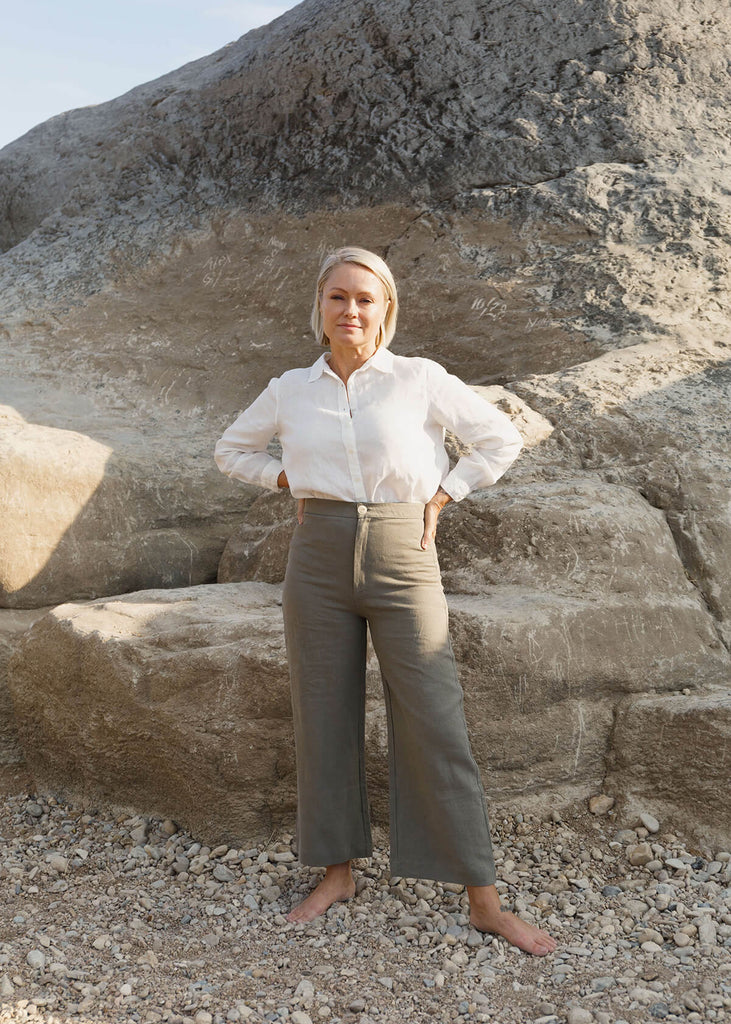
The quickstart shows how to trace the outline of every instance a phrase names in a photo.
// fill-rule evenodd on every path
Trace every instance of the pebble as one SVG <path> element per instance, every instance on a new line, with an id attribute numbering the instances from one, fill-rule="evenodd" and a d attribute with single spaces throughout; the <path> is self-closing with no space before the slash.
<path id="1" fill-rule="evenodd" d="M 315 992 L 314 986 L 311 980 L 307 979 L 302 979 L 297 986 L 294 993 L 295 998 L 299 999 L 304 1002 L 313 1001 Z"/>
<path id="2" fill-rule="evenodd" d="M 594 1020 L 593 1014 L 588 1010 L 581 1007 L 572 1007 L 568 1009 L 567 1020 L 568 1024 L 593 1024 Z"/>
<path id="3" fill-rule="evenodd" d="M 698 926 L 698 939 L 701 944 L 714 945 L 716 941 L 716 924 L 710 919 L 704 916 L 701 920 Z"/>
<path id="4" fill-rule="evenodd" d="M 41 970 L 45 967 L 46 961 L 46 956 L 41 950 L 33 949 L 26 954 L 26 961 L 28 965 L 35 969 Z"/>
<path id="5" fill-rule="evenodd" d="M 617 982 L 615 978 L 611 976 L 601 976 L 592 979 L 591 984 L 592 991 L 599 992 L 605 991 L 616 986 Z"/>
<path id="6" fill-rule="evenodd" d="M 57 855 L 49 855 L 48 862 L 50 867 L 59 872 L 63 872 L 67 871 L 69 862 L 67 858 Z"/>
<path id="7" fill-rule="evenodd" d="M 683 871 L 688 868 L 688 864 L 684 861 L 678 858 L 672 858 L 672 857 L 665 860 L 665 865 L 675 871 Z"/>
<path id="8" fill-rule="evenodd" d="M 212 873 L 214 878 L 222 882 L 233 882 L 236 878 L 235 874 L 224 864 L 217 864 Z"/>
<path id="9" fill-rule="evenodd" d="M 470 927 L 464 886 L 389 877 L 386 852 L 378 845 L 372 859 L 356 864 L 357 897 L 304 926 L 288 923 L 286 911 L 308 893 L 322 874 L 299 866 L 288 833 L 249 850 L 206 844 L 167 819 L 111 817 L 21 794 L 0 804 L 0 997 L 48 1024 L 66 1019 L 123 1020 L 140 1024 L 330 1024 L 391 1024 L 395 1020 L 444 1018 L 454 1024 L 513 1024 L 516 1020 L 554 1024 L 612 1024 L 641 1019 L 719 1022 L 729 1007 L 731 965 L 731 855 L 722 849 L 701 858 L 676 835 L 658 834 L 642 815 L 635 829 L 622 828 L 597 813 L 550 814 L 546 821 L 514 813 L 493 825 L 499 888 L 506 906 L 547 928 L 559 941 L 558 952 L 539 962 Z"/>
<path id="10" fill-rule="evenodd" d="M 614 807 L 615 799 L 609 795 L 603 794 L 598 794 L 590 798 L 589 803 L 589 809 L 592 814 L 597 815 L 605 815 Z"/>
<path id="11" fill-rule="evenodd" d="M 654 856 L 652 849 L 648 843 L 642 843 L 634 845 L 627 846 L 627 857 L 631 865 L 636 866 L 642 866 L 647 864 L 653 860 Z"/>
<path id="12" fill-rule="evenodd" d="M 621 829 L 614 834 L 613 841 L 624 845 L 636 843 L 638 836 L 636 830 L 626 829 Z"/>
<path id="13" fill-rule="evenodd" d="M 147 827 L 144 823 L 130 830 L 130 837 L 135 845 L 143 845 L 147 836 Z"/>

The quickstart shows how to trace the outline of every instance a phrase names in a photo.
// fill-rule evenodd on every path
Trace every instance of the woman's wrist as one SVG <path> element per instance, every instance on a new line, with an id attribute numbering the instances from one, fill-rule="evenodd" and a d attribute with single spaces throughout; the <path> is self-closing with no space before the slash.
<path id="1" fill-rule="evenodd" d="M 288 480 L 286 474 L 283 469 L 279 474 L 277 478 L 277 485 L 280 489 L 284 489 L 288 488 Z"/>
<path id="2" fill-rule="evenodd" d="M 439 504 L 440 509 L 454 499 L 440 486 L 437 491 L 432 500 Z"/>

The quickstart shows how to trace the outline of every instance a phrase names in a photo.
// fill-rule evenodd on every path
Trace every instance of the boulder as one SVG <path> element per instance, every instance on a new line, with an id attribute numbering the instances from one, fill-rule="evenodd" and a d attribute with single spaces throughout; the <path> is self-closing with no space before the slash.
<path id="1" fill-rule="evenodd" d="M 36 448 L 34 427 L 77 434 L 79 479 L 63 481 L 65 512 L 55 523 L 42 495 L 39 515 L 19 524 L 33 534 L 33 550 L 9 574 L 24 577 L 50 552 L 47 564 L 19 587 L 8 579 L 0 604 L 30 606 L 128 590 L 211 581 L 222 550 L 255 494 L 218 476 L 209 459 L 216 437 L 275 374 L 318 357 L 307 327 L 317 263 L 324 250 L 353 239 L 386 254 L 401 287 L 402 311 L 394 351 L 435 357 L 474 386 L 501 386 L 554 433 L 538 432 L 533 471 L 577 474 L 632 417 L 621 368 L 602 377 L 606 404 L 567 400 L 574 374 L 634 347 L 648 365 L 629 384 L 658 392 L 649 433 L 678 423 L 668 383 L 719 364 L 728 330 L 729 196 L 723 188 L 728 13 L 687 2 L 669 18 L 665 0 L 650 0 L 639 22 L 631 5 L 600 0 L 509 10 L 495 0 L 451 0 L 440 12 L 402 0 L 372 3 L 354 34 L 351 0 L 306 0 L 272 24 L 107 104 L 69 112 L 32 130 L 0 152 L 0 265 L 3 272 L 0 399 L 27 422 L 27 440 L 14 439 L 20 463 Z M 671 525 L 717 616 L 727 604 L 710 592 L 723 586 L 723 503 L 692 482 L 685 482 L 696 496 Z M 0 537 L 16 555 L 17 511 L 9 497 L 0 500 Z M 706 406 L 715 398 L 721 424 L 729 401 L 721 382 L 707 374 Z M 631 444 L 612 456 L 620 474 L 633 459 Z M 689 429 L 684 444 L 695 454 L 700 445 Z M 638 460 L 635 475 L 620 481 L 640 489 Z"/>
<path id="2" fill-rule="evenodd" d="M 296 792 L 291 711 L 281 615 L 281 588 L 263 583 L 244 583 L 141 592 L 108 600 L 62 605 L 38 620 L 21 639 L 10 666 L 10 686 L 20 734 L 35 785 L 60 797 L 127 806 L 175 819 L 210 841 L 241 843 L 293 820 Z M 504 678 L 487 643 L 480 666 L 462 665 L 468 721 L 475 753 L 491 794 L 504 799 L 545 789 L 590 792 L 600 779 L 612 718 L 611 701 L 569 695 L 566 699 L 526 701 L 516 714 L 512 697 L 506 707 Z M 376 661 L 369 666 L 366 726 L 369 783 L 377 820 L 386 822 L 388 782 L 385 713 Z M 454 608 L 456 650 L 462 658 L 465 609 Z"/>
<path id="3" fill-rule="evenodd" d="M 35 784 L 59 797 L 125 806 L 175 819 L 209 841 L 241 843 L 293 821 L 296 793 L 292 726 L 279 588 L 261 581 L 142 592 L 110 599 L 60 606 L 41 618 L 21 638 L 10 662 L 9 682 L 19 734 Z M 480 597 L 453 595 L 449 599 L 452 637 L 465 693 L 465 708 L 475 756 L 484 774 L 489 796 L 500 802 L 549 794 L 554 803 L 589 795 L 601 786 L 613 740 L 615 693 L 637 687 L 645 671 L 648 685 L 678 685 L 671 671 L 681 654 L 667 651 L 668 682 L 663 683 L 614 631 L 611 610 L 578 606 L 572 619 L 567 599 L 516 591 L 513 600 L 501 588 Z M 369 783 L 377 820 L 385 823 L 388 785 L 385 715 L 376 662 L 370 661 L 366 722 Z M 603 631 L 606 639 L 603 656 L 582 652 L 582 641 Z M 688 793 L 682 811 L 692 817 L 693 805 Z"/>
<path id="4" fill-rule="evenodd" d="M 449 0 L 440 6 L 393 1 L 306 0 L 267 27 L 107 104 L 70 112 L 39 126 L 0 152 L 0 390 L 4 489 L 0 487 L 0 606 L 23 608 L 104 596 L 120 622 L 147 598 L 111 595 L 157 588 L 182 664 L 202 656 L 186 648 L 187 607 L 208 650 L 203 622 L 229 584 L 205 605 L 170 594 L 205 594 L 212 580 L 248 579 L 236 592 L 262 595 L 282 578 L 293 505 L 221 477 L 210 458 L 218 435 L 276 374 L 319 357 L 307 326 L 320 256 L 336 245 L 357 242 L 386 256 L 399 284 L 401 310 L 394 352 L 435 358 L 510 413 L 530 444 L 503 482 L 444 513 L 438 541 L 478 758 L 498 790 L 549 801 L 552 786 L 582 794 L 600 786 L 616 702 L 654 692 L 681 704 L 729 677 L 730 613 L 728 425 L 731 393 L 728 359 L 731 242 L 727 139 L 729 12 L 717 4 L 647 0 L 640 15 L 626 0 L 590 0 L 518 7 L 493 0 Z M 50 667 L 58 649 L 68 680 L 89 672 L 89 694 L 104 688 L 92 663 L 120 657 L 120 707 L 138 712 L 129 644 L 96 638 L 89 623 L 112 612 L 67 609 L 37 623 L 14 659 L 24 722 L 34 722 L 32 694 L 54 693 L 23 742 L 42 776 L 158 807 L 180 767 L 176 761 L 156 791 L 122 714 L 88 718 L 104 737 L 93 757 L 76 720 L 75 693 L 54 688 Z M 292 812 L 292 770 L 275 761 L 288 729 L 280 705 L 256 718 L 258 766 L 232 745 L 256 785 L 210 765 L 182 802 L 203 829 L 243 831 Z M 167 719 L 171 750 L 187 743 L 201 763 L 217 764 L 214 743 L 194 744 L 204 716 L 172 701 Z M 275 610 L 261 597 L 251 630 L 247 623 L 231 643 L 265 644 Z M 215 679 L 237 678 L 227 640 L 210 648 Z M 271 686 L 272 657 L 251 655 L 243 675 Z M 382 731 L 376 704 L 369 704 L 371 749 Z M 223 804 L 216 825 L 202 809 L 216 791 Z M 143 706 L 144 746 L 152 748 L 153 720 Z M 163 660 L 150 654 L 150 693 Z M 157 646 L 153 625 L 136 639 Z M 677 813 L 694 814 L 689 794 Z"/>
<path id="5" fill-rule="evenodd" d="M 688 578 L 666 518 L 633 489 L 585 477 L 549 482 L 513 483 L 509 474 L 498 486 L 481 491 L 442 512 L 436 538 L 443 578 L 455 614 L 453 630 L 464 670 L 475 674 L 475 686 L 482 695 L 482 716 L 503 718 L 576 696 L 605 697 L 632 691 L 680 689 L 728 679 L 729 659 L 705 603 Z M 268 494 L 255 502 L 227 546 L 218 579 L 282 582 L 294 519 L 292 500 Z"/>
<path id="6" fill-rule="evenodd" d="M 257 497 L 247 511 L 242 522 L 229 537 L 218 567 L 218 583 L 257 581 L 271 583 L 282 583 L 285 574 L 290 540 L 296 524 L 296 503 L 290 495 L 265 492 Z"/>
<path id="7" fill-rule="evenodd" d="M 585 472 L 637 491 L 644 501 L 658 510 L 666 520 L 684 570 L 709 614 L 723 646 L 730 648 L 731 576 L 729 558 L 731 531 L 731 468 L 728 457 L 727 407 L 731 401 L 731 372 L 728 365 L 727 344 L 709 324 L 701 346 L 666 340 L 635 345 L 557 374 L 534 377 L 513 385 L 530 405 L 560 424 L 544 447 L 542 466 L 548 461 L 550 448 L 557 446 Z"/>
<path id="8" fill-rule="evenodd" d="M 355 10 L 351 0 L 306 0 L 264 28 L 110 102 L 69 112 L 44 123 L 3 149 L 0 162 L 0 248 L 13 251 L 13 293 L 5 301 L 22 312 L 42 298 L 85 294 L 169 244 L 174 233 L 190 230 L 225 210 L 305 212 L 402 201 L 441 210 L 456 194 L 557 182 L 571 171 L 609 164 L 639 172 L 650 185 L 654 163 L 663 158 L 676 174 L 702 156 L 722 156 L 718 140 L 726 129 L 723 99 L 730 25 L 726 10 L 685 0 L 679 9 L 663 0 L 651 0 L 640 19 L 630 3 L 604 0 L 507 9 L 499 0 L 448 0 L 439 10 L 401 0 L 382 0 Z M 622 221 L 646 216 L 657 234 L 670 210 L 628 202 Z M 611 217 L 616 201 L 612 171 L 595 189 L 595 204 Z"/>
<path id="9" fill-rule="evenodd" d="M 104 804 L 131 806 L 181 822 L 198 835 L 242 846 L 293 815 L 295 787 L 291 713 L 278 588 L 259 583 L 138 592 L 107 601 L 62 605 L 37 621 L 22 639 L 10 663 L 9 681 L 20 735 L 36 785 L 57 794 Z"/>
<path id="10" fill-rule="evenodd" d="M 221 549 L 230 531 L 230 517 L 210 504 L 211 517 L 203 523 L 191 482 L 197 476 L 200 490 L 215 471 L 201 459 L 191 461 L 189 489 L 181 491 L 176 463 L 168 463 L 161 448 L 152 452 L 110 446 L 79 433 L 25 422 L 20 416 L 0 416 L 0 500 L 3 542 L 0 548 L 0 608 L 38 608 L 62 602 L 71 596 L 77 599 L 141 589 L 149 585 L 180 586 L 215 580 Z"/>
<path id="11" fill-rule="evenodd" d="M 621 794 L 620 815 L 628 821 L 648 810 L 668 828 L 675 827 L 687 832 L 708 856 L 727 847 L 731 832 L 731 814 L 726 798 L 729 775 L 728 753 L 731 740 L 731 694 L 727 687 L 714 687 L 690 694 L 647 694 L 628 697 L 618 707 L 606 788 Z"/>
<path id="12" fill-rule="evenodd" d="M 7 792 L 18 792 L 29 787 L 31 783 L 17 730 L 15 714 L 7 682 L 7 668 L 9 660 L 20 638 L 37 619 L 46 613 L 49 609 L 35 609 L 31 611 L 13 611 L 0 609 L 0 794 Z"/>

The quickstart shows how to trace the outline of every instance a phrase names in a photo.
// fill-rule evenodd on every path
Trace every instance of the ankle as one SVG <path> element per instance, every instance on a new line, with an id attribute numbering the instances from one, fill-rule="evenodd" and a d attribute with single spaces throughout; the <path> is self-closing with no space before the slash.
<path id="1" fill-rule="evenodd" d="M 347 881 L 352 875 L 351 862 L 347 861 L 342 863 L 326 866 L 325 873 L 325 877 L 329 879 Z"/>
<path id="2" fill-rule="evenodd" d="M 501 909 L 500 898 L 494 885 L 483 886 L 467 887 L 470 909 L 474 912 L 481 914 L 500 915 Z"/>

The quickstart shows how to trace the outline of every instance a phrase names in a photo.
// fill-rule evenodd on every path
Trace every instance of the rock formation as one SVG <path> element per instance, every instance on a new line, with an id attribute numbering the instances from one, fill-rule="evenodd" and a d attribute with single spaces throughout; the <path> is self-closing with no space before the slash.
<path id="1" fill-rule="evenodd" d="M 40 781 L 114 793 L 80 752 L 76 770 L 63 773 L 51 733 L 42 731 L 43 707 L 61 699 L 44 664 L 57 642 L 69 689 L 94 705 L 101 680 L 73 665 L 96 664 L 94 616 L 138 601 L 121 593 L 154 590 L 155 615 L 144 627 L 145 645 L 166 647 L 157 625 L 190 593 L 198 622 L 212 605 L 207 584 L 241 580 L 242 644 L 258 630 L 245 596 L 281 580 L 291 504 L 221 478 L 210 460 L 215 437 L 273 376 L 318 357 L 307 326 L 316 263 L 328 247 L 354 241 L 384 253 L 395 272 L 403 303 L 394 351 L 433 357 L 502 404 L 532 443 L 505 480 L 448 511 L 439 540 L 471 727 L 491 788 L 503 799 L 561 799 L 593 792 L 605 778 L 616 793 L 705 830 L 712 819 L 707 801 L 680 784 L 675 805 L 662 787 L 684 772 L 685 750 L 650 749 L 653 733 L 637 723 L 667 716 L 668 734 L 689 735 L 727 698 L 731 633 L 728 316 L 731 219 L 727 57 L 731 17 L 705 0 L 588 1 L 527 7 L 488 0 L 358 2 L 307 0 L 267 27 L 108 104 L 71 112 L 39 126 L 0 152 L 0 239 L 2 244 L 0 605 L 8 611 L 97 599 L 89 608 L 57 612 L 28 633 L 14 662 L 14 688 L 27 752 Z M 236 819 L 245 829 L 288 812 L 274 769 Z M 142 788 L 120 784 L 119 797 L 162 808 L 159 781 L 177 761 L 182 733 L 168 732 L 168 767 Z M 721 726 L 709 733 L 703 793 L 727 781 Z M 278 724 L 268 742 L 287 744 Z"/>

